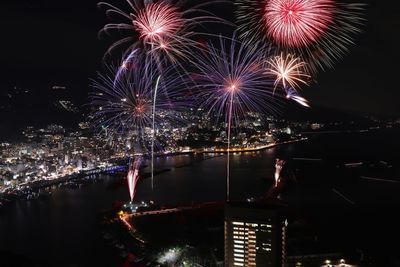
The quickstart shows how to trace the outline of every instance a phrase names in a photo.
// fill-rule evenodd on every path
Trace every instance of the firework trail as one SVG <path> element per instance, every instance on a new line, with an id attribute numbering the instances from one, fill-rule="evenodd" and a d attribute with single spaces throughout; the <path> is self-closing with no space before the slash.
<path id="1" fill-rule="evenodd" d="M 218 49 L 210 44 L 208 53 L 200 53 L 196 55 L 197 60 L 194 64 L 198 70 L 195 79 L 197 91 L 196 98 L 198 106 L 216 115 L 217 119 L 224 115 L 228 125 L 227 129 L 228 139 L 227 174 L 227 200 L 229 200 L 229 190 L 230 168 L 229 164 L 230 142 L 231 128 L 249 112 L 269 112 L 274 111 L 274 107 L 271 101 L 274 81 L 265 75 L 265 58 L 266 52 L 265 48 L 257 45 L 246 43 L 241 43 L 236 40 L 235 34 L 232 39 L 228 41 L 221 37 L 219 41 L 220 48 Z"/>
<path id="2" fill-rule="evenodd" d="M 279 53 L 283 51 L 297 56 L 307 63 L 306 67 L 310 73 L 315 73 L 320 69 L 329 68 L 333 67 L 333 63 L 342 58 L 348 51 L 348 47 L 353 44 L 354 36 L 360 32 L 360 27 L 363 23 L 363 18 L 364 4 L 346 3 L 333 0 L 236 0 L 235 4 L 237 7 L 236 14 L 242 38 L 247 38 L 255 42 L 263 41 L 269 42 L 278 47 Z"/>
<path id="3" fill-rule="evenodd" d="M 310 106 L 308 102 L 304 97 L 300 96 L 298 92 L 290 86 L 285 88 L 286 92 L 286 98 L 289 99 L 290 99 L 305 107 L 307 107 L 309 108 Z"/>
<path id="4" fill-rule="evenodd" d="M 118 80 L 119 80 L 122 75 L 126 74 L 126 72 L 133 71 L 138 67 L 140 57 L 138 56 L 140 53 L 140 49 L 134 49 L 128 55 L 122 62 L 118 68 L 114 79 L 114 85 L 115 87 Z"/>
<path id="5" fill-rule="evenodd" d="M 275 172 L 274 176 L 275 180 L 275 187 L 277 187 L 281 176 L 281 173 L 284 163 L 285 165 L 285 161 L 283 160 L 281 160 L 277 158 L 276 161 L 275 168 Z"/>
<path id="6" fill-rule="evenodd" d="M 161 76 L 160 75 L 157 79 L 154 91 L 153 101 L 152 112 L 152 129 L 151 148 L 151 185 L 152 191 L 154 188 L 154 155 L 155 135 L 155 120 L 156 108 L 157 96 L 159 85 L 160 80 Z"/>
<path id="7" fill-rule="evenodd" d="M 135 160 L 130 166 L 127 177 L 129 192 L 131 200 L 132 202 L 134 198 L 136 193 L 136 186 L 139 179 L 139 170 L 142 160 L 142 159 L 140 156 L 135 159 Z"/>
<path id="8" fill-rule="evenodd" d="M 179 63 L 179 61 L 188 59 L 192 53 L 192 50 L 197 47 L 197 43 L 193 39 L 202 34 L 196 31 L 199 27 L 209 23 L 229 23 L 215 16 L 209 11 L 203 9 L 209 5 L 219 3 L 227 3 L 223 0 L 213 1 L 206 1 L 200 4 L 189 6 L 185 5 L 183 0 L 162 0 L 158 1 L 148 0 L 126 0 L 131 10 L 126 11 L 109 3 L 101 2 L 97 5 L 106 9 L 106 14 L 110 17 L 113 15 L 118 22 L 106 24 L 100 33 L 110 34 L 113 32 L 122 32 L 125 37 L 115 42 L 107 51 L 110 52 L 118 47 L 123 46 L 127 47 L 124 58 L 136 49 L 140 49 L 142 55 L 149 56 L 156 58 L 158 62 L 165 60 L 171 63 Z"/>

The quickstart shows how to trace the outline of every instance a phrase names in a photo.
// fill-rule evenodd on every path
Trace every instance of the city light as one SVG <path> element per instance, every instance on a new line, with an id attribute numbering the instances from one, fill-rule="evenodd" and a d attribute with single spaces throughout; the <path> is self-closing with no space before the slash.
<path id="1" fill-rule="evenodd" d="M 374 3 L 366 12 L 366 4 L 343 0 L 131 0 L 103 2 L 96 3 L 104 22 L 100 27 L 94 4 L 87 1 L 65 5 L 27 1 L 5 5 L 11 10 L 5 10 L 3 76 L 0 104 L 1 121 L 0 144 L 0 248 L 2 265 L 23 266 L 40 265 L 179 266 L 187 267 L 214 266 L 239 267 L 268 266 L 293 266 L 350 267 L 366 265 L 387 266 L 383 262 L 396 263 L 398 256 L 390 249 L 389 240 L 396 242 L 396 209 L 383 209 L 375 207 L 395 207 L 399 168 L 397 159 L 400 119 L 383 115 L 397 113 L 389 107 L 381 110 L 379 104 L 397 84 L 386 77 L 395 78 L 396 52 L 386 49 L 396 47 L 396 24 L 399 16 L 389 16 L 394 5 Z M 351 50 L 356 50 L 353 57 L 342 60 Z M 373 21 L 366 23 L 366 14 L 372 14 Z M 365 229 L 378 232 L 365 235 Z M 97 33 L 99 44 L 92 42 Z M 376 34 L 381 26 L 386 31 Z"/>

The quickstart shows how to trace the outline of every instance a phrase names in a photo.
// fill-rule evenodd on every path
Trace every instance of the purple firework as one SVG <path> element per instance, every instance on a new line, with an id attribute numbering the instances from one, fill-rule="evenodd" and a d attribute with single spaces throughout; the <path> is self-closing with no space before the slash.
<path id="1" fill-rule="evenodd" d="M 290 99 L 305 107 L 307 107 L 309 108 L 310 106 L 308 102 L 308 100 L 301 96 L 299 94 L 296 90 L 289 86 L 287 87 L 285 87 L 286 94 L 286 98 L 289 99 Z"/>
<path id="2" fill-rule="evenodd" d="M 90 94 L 91 104 L 94 110 L 93 117 L 97 127 L 111 138 L 123 137 L 143 143 L 147 143 L 153 126 L 153 111 L 154 113 L 156 129 L 160 123 L 173 122 L 177 120 L 175 114 L 183 105 L 181 98 L 184 88 L 180 77 L 170 70 L 166 70 L 161 76 L 158 71 L 152 70 L 155 67 L 150 64 L 143 64 L 135 67 L 134 71 L 123 73 L 119 72 L 119 68 L 109 68 L 109 74 L 104 75 L 99 73 L 97 79 L 93 81 L 93 86 L 95 90 Z M 157 98 L 154 97 L 154 89 L 157 82 L 158 92 Z M 119 74 L 119 78 L 115 79 L 115 74 Z"/>
<path id="3" fill-rule="evenodd" d="M 196 96 L 199 106 L 218 117 L 224 116 L 227 123 L 228 145 L 227 170 L 227 199 L 229 199 L 229 163 L 230 141 L 231 127 L 236 124 L 250 112 L 275 112 L 272 95 L 274 88 L 274 80 L 265 75 L 265 58 L 268 54 L 268 49 L 254 44 L 237 42 L 235 35 L 229 41 L 221 37 L 219 41 L 220 48 L 219 49 L 210 44 L 208 52 L 197 55 L 197 60 L 194 65 L 199 69 L 194 78 L 198 92 Z"/>

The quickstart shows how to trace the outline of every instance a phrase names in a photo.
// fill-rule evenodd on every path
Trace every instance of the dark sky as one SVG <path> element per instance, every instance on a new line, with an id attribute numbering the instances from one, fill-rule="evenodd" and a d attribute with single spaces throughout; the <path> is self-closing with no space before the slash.
<path id="1" fill-rule="evenodd" d="M 2 5 L 2 13 L 0 17 L 1 33 L 1 73 L 0 86 L 4 88 L 14 84 L 29 85 L 33 88 L 55 84 L 63 84 L 68 86 L 72 94 L 87 95 L 89 80 L 101 66 L 101 61 L 108 44 L 107 39 L 98 40 L 98 31 L 107 20 L 103 11 L 97 8 L 97 0 L 70 0 L 66 1 L 48 0 L 7 0 Z M 308 97 L 314 106 L 328 107 L 342 110 L 394 115 L 400 115 L 400 106 L 398 102 L 400 95 L 398 83 L 400 77 L 398 73 L 400 30 L 400 13 L 398 7 L 393 5 L 394 0 L 370 0 L 366 13 L 367 20 L 363 33 L 357 39 L 357 45 L 351 48 L 351 53 L 338 63 L 335 68 L 321 73 L 317 79 L 318 84 L 304 90 L 304 95 Z M 124 0 L 112 0 L 111 3 L 124 4 Z M 225 16 L 232 17 L 231 13 Z"/>

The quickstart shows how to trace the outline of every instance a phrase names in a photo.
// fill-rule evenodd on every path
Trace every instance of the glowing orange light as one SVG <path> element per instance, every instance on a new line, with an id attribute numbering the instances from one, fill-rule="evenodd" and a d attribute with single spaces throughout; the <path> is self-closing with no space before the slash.
<path id="1" fill-rule="evenodd" d="M 227 87 L 227 90 L 231 92 L 232 93 L 238 90 L 239 90 L 239 83 L 235 81 L 232 82 L 231 81 Z"/>

